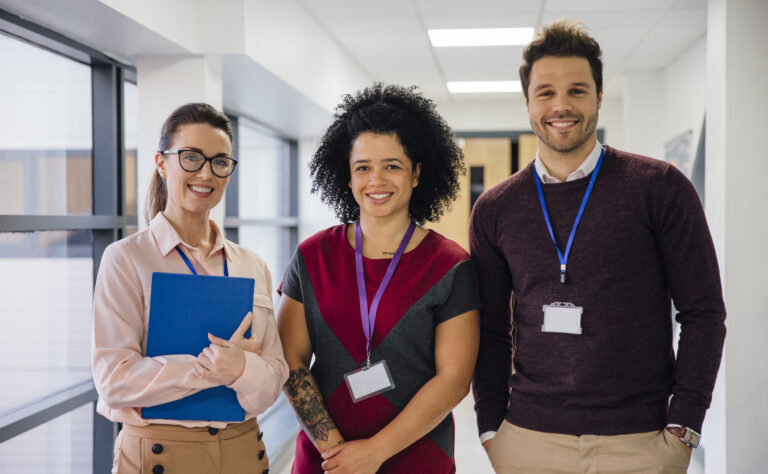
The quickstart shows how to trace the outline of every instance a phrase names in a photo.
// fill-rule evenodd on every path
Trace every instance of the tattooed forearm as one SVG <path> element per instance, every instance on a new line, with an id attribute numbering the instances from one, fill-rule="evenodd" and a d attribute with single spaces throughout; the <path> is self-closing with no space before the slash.
<path id="1" fill-rule="evenodd" d="M 332 430 L 338 430 L 328 413 L 318 387 L 311 373 L 304 367 L 299 367 L 294 370 L 290 371 L 289 378 L 285 386 L 286 393 L 298 417 L 306 432 L 312 436 L 315 441 L 327 441 Z"/>

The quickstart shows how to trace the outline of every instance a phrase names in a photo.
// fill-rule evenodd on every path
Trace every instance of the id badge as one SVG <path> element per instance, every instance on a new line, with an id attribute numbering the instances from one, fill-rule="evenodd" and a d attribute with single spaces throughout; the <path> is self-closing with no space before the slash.
<path id="1" fill-rule="evenodd" d="M 571 303 L 555 302 L 549 305 L 543 305 L 544 319 L 544 323 L 542 326 L 542 331 L 548 333 L 582 334 L 581 319 L 583 308 L 574 305 Z"/>
<path id="2" fill-rule="evenodd" d="M 353 401 L 357 402 L 378 394 L 394 389 L 395 385 L 387 366 L 386 361 L 382 360 L 367 367 L 359 368 L 344 375 L 346 383 Z"/>

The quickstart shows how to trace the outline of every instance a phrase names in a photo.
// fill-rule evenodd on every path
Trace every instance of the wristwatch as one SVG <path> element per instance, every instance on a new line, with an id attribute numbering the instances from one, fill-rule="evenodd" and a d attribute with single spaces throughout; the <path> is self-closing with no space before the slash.
<path id="1" fill-rule="evenodd" d="M 666 429 L 670 432 L 676 436 L 687 446 L 691 448 L 696 448 L 699 443 L 701 435 L 697 432 L 689 428 L 680 426 L 670 425 Z"/>

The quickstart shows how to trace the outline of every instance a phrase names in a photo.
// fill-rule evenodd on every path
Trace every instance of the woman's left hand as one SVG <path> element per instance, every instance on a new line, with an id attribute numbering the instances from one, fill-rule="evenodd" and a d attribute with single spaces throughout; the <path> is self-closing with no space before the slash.
<path id="1" fill-rule="evenodd" d="M 217 337 L 209 333 L 208 338 L 211 344 L 198 355 L 195 365 L 195 371 L 201 377 L 209 381 L 222 385 L 229 385 L 233 383 L 243 374 L 245 367 L 245 358 L 244 351 L 249 350 L 256 353 L 260 353 L 258 341 L 245 338 L 245 334 L 252 322 L 252 314 L 248 313 L 230 339 L 226 340 Z"/>
<path id="2" fill-rule="evenodd" d="M 322 454 L 324 461 L 322 464 L 323 472 L 335 474 L 375 474 L 385 459 L 379 459 L 380 451 L 370 439 L 349 441 L 328 450 Z"/>

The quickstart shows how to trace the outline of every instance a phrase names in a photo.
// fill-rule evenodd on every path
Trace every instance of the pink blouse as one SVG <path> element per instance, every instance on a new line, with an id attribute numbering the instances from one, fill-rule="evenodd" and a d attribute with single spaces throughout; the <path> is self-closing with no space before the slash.
<path id="1" fill-rule="evenodd" d="M 165 272 L 189 274 L 190 270 L 175 250 L 177 244 L 184 250 L 200 275 L 223 275 L 222 249 L 227 257 L 229 276 L 255 278 L 252 336 L 261 341 L 261 355 L 246 351 L 246 364 L 242 376 L 229 386 L 236 391 L 239 402 L 246 412 L 246 420 L 257 416 L 275 402 L 288 375 L 288 367 L 284 358 L 273 312 L 271 276 L 265 262 L 252 251 L 224 239 L 214 222 L 210 221 L 216 232 L 216 241 L 205 264 L 197 250 L 183 242 L 179 235 L 162 213 L 158 213 L 146 229 L 108 246 L 103 255 L 95 287 L 93 310 L 92 361 L 94 382 L 99 395 L 97 411 L 110 420 L 140 426 L 156 423 L 172 424 L 192 427 L 209 426 L 223 429 L 227 422 L 164 420 L 147 420 L 141 417 L 140 407 L 151 406 L 172 401 L 216 385 L 197 376 L 193 366 L 197 356 L 183 354 L 152 357 L 145 357 L 152 272 Z M 226 339 L 231 335 L 216 335 Z"/>

